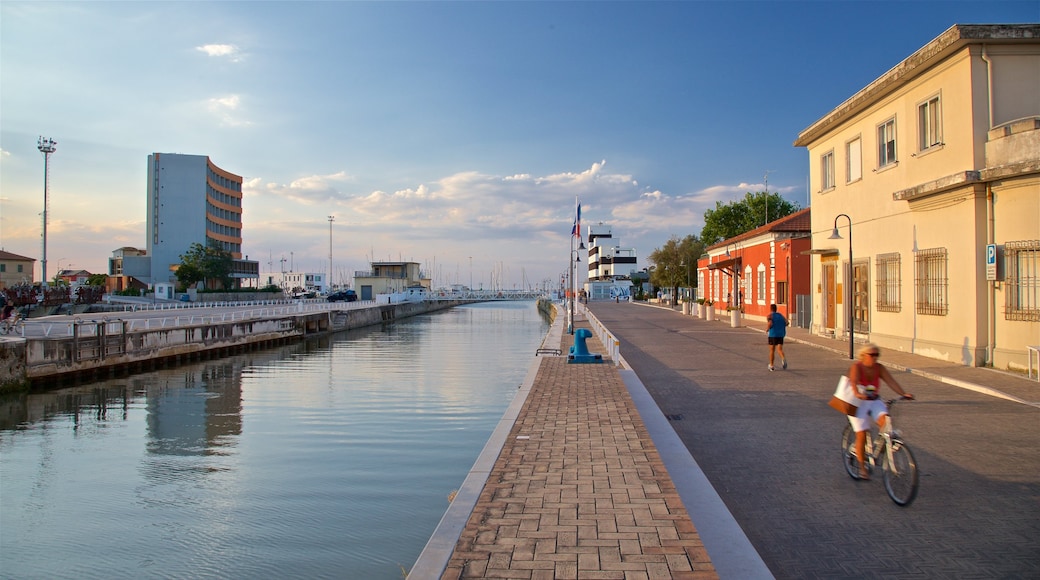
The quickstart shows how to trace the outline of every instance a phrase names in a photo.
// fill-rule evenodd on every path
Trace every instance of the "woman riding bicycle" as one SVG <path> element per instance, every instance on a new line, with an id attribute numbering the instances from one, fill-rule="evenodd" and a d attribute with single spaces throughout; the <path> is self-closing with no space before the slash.
<path id="1" fill-rule="evenodd" d="M 884 428 L 886 424 L 888 409 L 883 400 L 879 399 L 878 392 L 881 380 L 904 398 L 913 399 L 913 395 L 905 391 L 895 380 L 885 367 L 876 360 L 880 355 L 879 349 L 875 344 L 868 343 L 859 349 L 857 362 L 851 365 L 847 375 L 851 384 L 855 385 L 854 394 L 861 402 L 855 415 L 850 415 L 849 420 L 856 434 L 856 449 L 860 479 L 869 481 L 869 472 L 865 464 L 865 446 L 871 418 L 878 423 L 880 428 Z"/>

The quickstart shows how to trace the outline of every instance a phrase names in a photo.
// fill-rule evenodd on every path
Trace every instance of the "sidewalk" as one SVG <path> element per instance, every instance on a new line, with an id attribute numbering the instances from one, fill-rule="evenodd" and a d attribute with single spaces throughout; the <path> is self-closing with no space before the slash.
<path id="1" fill-rule="evenodd" d="M 881 347 L 882 360 L 887 368 L 908 372 L 950 385 L 1040 408 L 1040 382 L 1028 379 L 1023 375 L 981 367 L 974 367 Z M 786 341 L 794 341 L 848 356 L 849 346 L 847 339 L 838 340 L 810 333 L 808 329 L 788 326 Z M 744 319 L 740 323 L 745 327 L 766 333 L 766 322 Z M 854 353 L 864 343 L 857 340 L 854 345 Z M 723 324 L 730 325 L 728 320 Z"/>
<path id="2" fill-rule="evenodd" d="M 609 361 L 602 364 L 567 364 L 566 355 L 574 337 L 562 332 L 562 315 L 543 346 L 560 346 L 564 356 L 541 357 L 534 362 L 516 401 L 507 413 L 408 577 L 413 580 L 428 578 L 646 578 L 714 579 L 719 577 L 686 510 L 617 367 Z M 594 336 L 586 342 L 592 353 L 604 353 L 603 345 Z"/>

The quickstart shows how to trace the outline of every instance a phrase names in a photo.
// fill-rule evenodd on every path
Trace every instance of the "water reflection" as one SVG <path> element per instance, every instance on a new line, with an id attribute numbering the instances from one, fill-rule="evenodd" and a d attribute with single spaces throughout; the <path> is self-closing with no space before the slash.
<path id="1" fill-rule="evenodd" d="M 11 397 L 0 401 L 0 513 L 4 514 L 0 545 L 4 577 L 218 577 L 397 578 L 416 558 L 447 506 L 446 494 L 457 489 L 519 385 L 548 326 L 531 304 L 476 305 L 283 347 L 50 392 Z"/>

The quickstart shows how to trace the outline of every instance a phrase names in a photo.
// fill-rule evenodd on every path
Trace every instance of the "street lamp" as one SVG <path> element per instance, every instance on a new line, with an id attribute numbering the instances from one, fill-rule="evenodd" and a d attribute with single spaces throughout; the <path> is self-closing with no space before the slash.
<path id="1" fill-rule="evenodd" d="M 331 293 L 332 289 L 333 256 L 333 223 L 335 219 L 335 215 L 329 215 L 327 218 L 329 222 L 329 269 L 326 281 L 326 291 Z"/>
<path id="2" fill-rule="evenodd" d="M 573 242 L 576 236 L 571 236 L 571 246 L 569 256 L 574 256 L 574 260 L 569 259 L 570 265 L 570 276 L 571 280 L 570 287 L 570 306 L 569 310 L 570 316 L 570 323 L 569 334 L 574 335 L 574 330 L 575 308 L 574 302 L 577 296 L 577 281 L 575 275 L 575 263 L 580 263 L 580 251 L 586 249 L 584 245 L 583 241 L 579 240 L 579 247 L 575 250 Z"/>
<path id="3" fill-rule="evenodd" d="M 56 141 L 40 136 L 38 142 L 38 150 L 44 154 L 45 160 L 44 189 L 44 200 L 42 218 L 42 248 L 41 271 L 41 281 L 45 288 L 47 285 L 47 235 L 48 213 L 48 179 L 49 157 L 56 149 Z"/>
<path id="4" fill-rule="evenodd" d="M 828 239 L 843 239 L 840 235 L 838 229 L 838 218 L 845 217 L 848 222 L 849 234 L 848 267 L 848 276 L 846 279 L 846 297 L 847 328 L 849 335 L 849 360 L 854 359 L 853 307 L 852 309 L 853 289 L 852 287 L 853 283 L 852 278 L 854 273 L 853 266 L 852 233 L 852 229 L 851 218 L 846 214 L 840 214 L 835 217 L 832 233 Z"/>

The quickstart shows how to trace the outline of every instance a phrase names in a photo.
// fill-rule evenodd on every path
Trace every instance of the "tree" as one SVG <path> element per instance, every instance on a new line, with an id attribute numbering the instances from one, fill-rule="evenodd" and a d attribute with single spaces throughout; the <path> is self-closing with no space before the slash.
<path id="1" fill-rule="evenodd" d="M 660 248 L 655 249 L 648 257 L 648 261 L 654 265 L 649 281 L 656 287 L 666 288 L 672 288 L 672 297 L 678 297 L 678 287 L 696 287 L 696 277 L 697 261 L 704 251 L 704 245 L 695 235 L 689 235 L 681 239 L 677 236 L 673 236 Z"/>
<path id="2" fill-rule="evenodd" d="M 715 208 L 707 210 L 704 215 L 705 226 L 701 229 L 700 239 L 707 247 L 764 225 L 769 222 L 791 214 L 799 210 L 799 206 L 786 200 L 778 193 L 759 192 L 755 193 L 747 192 L 743 199 L 724 204 L 717 202 Z"/>
<path id="3" fill-rule="evenodd" d="M 87 279 L 87 285 L 92 286 L 105 286 L 108 278 L 107 274 L 102 274 L 91 274 Z"/>
<path id="4" fill-rule="evenodd" d="M 188 251 L 180 256 L 181 260 L 176 272 L 177 279 L 185 288 L 201 281 L 217 281 L 226 289 L 231 286 L 230 274 L 232 270 L 233 259 L 230 253 L 220 248 L 219 243 L 211 240 L 208 246 L 197 243 L 191 244 Z"/>

